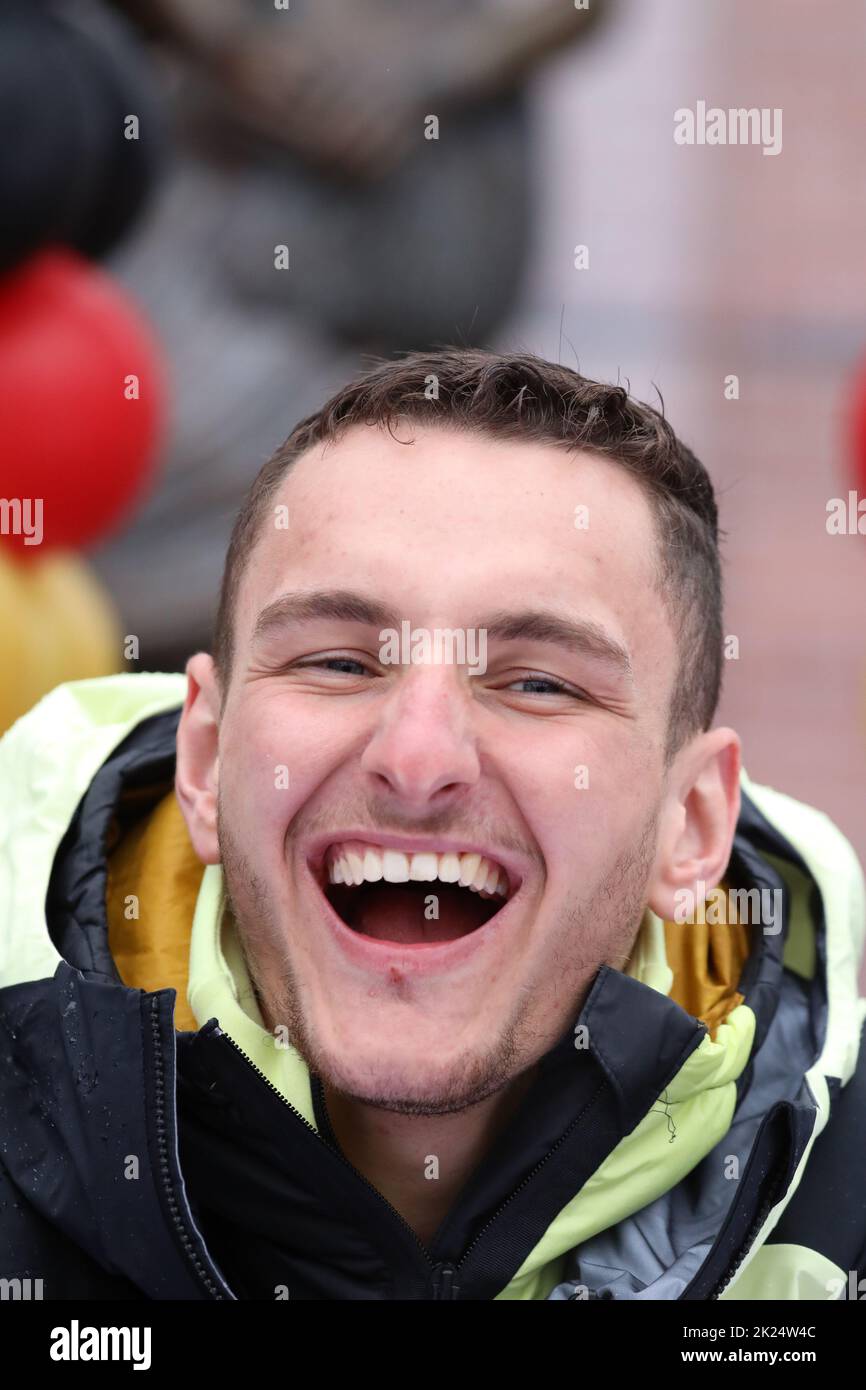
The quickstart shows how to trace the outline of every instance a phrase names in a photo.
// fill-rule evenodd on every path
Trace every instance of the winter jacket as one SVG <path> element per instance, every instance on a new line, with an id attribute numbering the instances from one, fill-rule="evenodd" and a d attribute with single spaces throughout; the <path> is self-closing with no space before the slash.
<path id="1" fill-rule="evenodd" d="M 663 922 L 647 911 L 626 969 L 601 966 L 580 1009 L 538 1067 L 534 1082 L 427 1246 L 343 1154 L 329 1122 L 323 1088 L 298 1053 L 265 1030 L 225 900 L 221 869 L 196 861 L 174 796 L 175 736 L 186 684 L 183 676 L 146 673 L 66 683 L 50 693 L 0 739 L 0 1295 L 17 1298 L 36 1279 L 45 1299 L 599 1299 L 728 1300 L 852 1298 L 866 1269 L 866 1050 L 861 1045 L 866 1004 L 856 988 L 864 931 L 864 875 L 849 843 L 823 813 L 742 777 L 742 808 L 725 880 L 723 921 Z M 780 907 L 771 927 L 751 925 L 742 907 L 765 893 Z"/>

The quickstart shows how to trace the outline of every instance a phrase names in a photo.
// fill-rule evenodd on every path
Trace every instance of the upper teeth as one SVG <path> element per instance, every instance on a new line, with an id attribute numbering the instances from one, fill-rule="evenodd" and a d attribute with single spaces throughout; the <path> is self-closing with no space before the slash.
<path id="1" fill-rule="evenodd" d="M 357 842 L 332 845 L 328 850 L 327 865 L 330 882 L 354 885 L 383 880 L 394 883 L 413 881 L 437 881 L 455 883 L 487 896 L 508 896 L 508 880 L 505 871 L 479 853 L 448 852 L 440 854 L 427 851 L 408 853 L 392 849 L 383 849 Z"/>

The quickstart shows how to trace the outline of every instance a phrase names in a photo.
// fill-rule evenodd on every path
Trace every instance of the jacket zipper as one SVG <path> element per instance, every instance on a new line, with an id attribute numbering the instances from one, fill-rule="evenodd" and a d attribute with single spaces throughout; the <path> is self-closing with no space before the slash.
<path id="1" fill-rule="evenodd" d="M 435 1300 L 458 1300 L 460 1285 L 455 1281 L 456 1266 L 450 1263 L 442 1263 L 436 1267 L 433 1284 Z"/>
<path id="2" fill-rule="evenodd" d="M 569 1135 L 573 1126 L 580 1117 L 576 1118 L 546 1154 L 514 1189 L 506 1200 L 488 1220 L 467 1247 L 461 1259 L 455 1263 L 445 1262 L 435 1266 L 434 1281 L 434 1299 L 455 1300 L 459 1299 L 460 1285 L 455 1277 L 472 1252 L 490 1228 L 520 1192 L 531 1182 Z M 590 1109 L 596 1097 L 594 1096 L 586 1108 Z"/>
<path id="3" fill-rule="evenodd" d="M 339 1159 L 378 1199 L 389 1210 L 409 1236 L 430 1268 L 434 1299 L 457 1299 L 460 1287 L 453 1280 L 454 1266 L 446 1262 L 436 1263 L 407 1221 L 365 1176 L 357 1170 L 339 1149 L 332 1149 L 330 1145 L 326 1145 Z M 309 1129 L 321 1143 L 325 1142 L 318 1130 L 285 1097 L 228 1033 L 219 1028 L 216 1033 L 227 1041 L 264 1083 L 305 1127 Z"/>
<path id="4" fill-rule="evenodd" d="M 453 1266 L 443 1266 L 443 1269 L 453 1268 L 454 1274 L 458 1271 L 489 1229 L 515 1198 L 533 1179 L 570 1135 L 573 1127 L 593 1105 L 597 1096 L 604 1087 L 602 1085 L 579 1116 L 576 1117 L 547 1153 L 514 1189 L 506 1200 L 488 1220 L 467 1247 L 461 1259 Z M 456 1297 L 456 1294 L 444 1294 L 445 1297 Z"/>
<path id="5" fill-rule="evenodd" d="M 779 1199 L 782 1180 L 777 1177 L 768 1196 L 764 1201 L 755 1220 L 747 1233 L 739 1252 L 734 1261 L 728 1268 L 709 1296 L 709 1300 L 719 1300 L 721 1295 L 733 1281 L 741 1265 L 748 1254 L 770 1211 Z"/>
<path id="6" fill-rule="evenodd" d="M 169 1209 L 174 1230 L 189 1261 L 198 1277 L 213 1299 L 225 1300 L 227 1296 L 212 1278 L 196 1251 L 195 1244 L 189 1229 L 182 1217 L 179 1203 L 172 1184 L 169 1163 L 166 1118 L 166 1093 L 162 1046 L 161 1042 L 158 998 L 154 997 L 151 1003 L 151 1024 L 154 1047 L 154 1058 L 157 1140 L 159 1155 L 159 1176 Z"/>

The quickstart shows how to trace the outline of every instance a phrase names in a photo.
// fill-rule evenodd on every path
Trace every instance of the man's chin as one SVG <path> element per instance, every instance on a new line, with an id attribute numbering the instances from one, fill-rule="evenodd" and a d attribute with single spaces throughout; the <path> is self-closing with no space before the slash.
<path id="1" fill-rule="evenodd" d="M 313 1047 L 305 1058 L 310 1071 L 318 1076 L 325 1086 L 356 1102 L 395 1113 L 421 1115 L 442 1115 L 461 1111 L 484 1100 L 506 1086 L 514 1075 L 504 1055 L 494 1058 L 464 1053 L 432 1063 L 429 1048 L 416 1051 L 396 1044 L 394 1039 L 388 1039 L 388 1056 L 384 1057 L 382 1037 L 367 1046 L 362 1039 L 348 1043 L 337 1056 L 324 1049 Z"/>

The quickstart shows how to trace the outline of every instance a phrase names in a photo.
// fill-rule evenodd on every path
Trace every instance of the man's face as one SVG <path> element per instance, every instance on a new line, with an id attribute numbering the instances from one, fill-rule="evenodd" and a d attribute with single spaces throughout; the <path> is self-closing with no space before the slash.
<path id="1" fill-rule="evenodd" d="M 404 424 L 398 443 L 381 427 L 354 427 L 338 442 L 305 453 L 286 477 L 250 555 L 235 614 L 235 660 L 218 738 L 219 846 L 228 890 L 270 1028 L 282 1024 L 315 1073 L 347 1095 L 395 1109 L 435 1112 L 459 1109 L 492 1093 L 533 1064 L 571 1026 L 599 964 L 625 965 L 646 903 L 664 783 L 663 746 L 676 657 L 675 640 L 654 583 L 655 535 L 648 504 L 638 485 L 615 463 L 553 447 Z M 508 900 L 439 880 L 330 885 L 332 863 L 452 877 L 472 851 L 505 870 Z M 476 667 L 460 663 L 458 646 L 414 663 L 383 651 L 383 630 L 406 623 L 410 634 L 463 631 Z M 337 591 L 357 597 L 344 611 L 320 598 Z"/>

